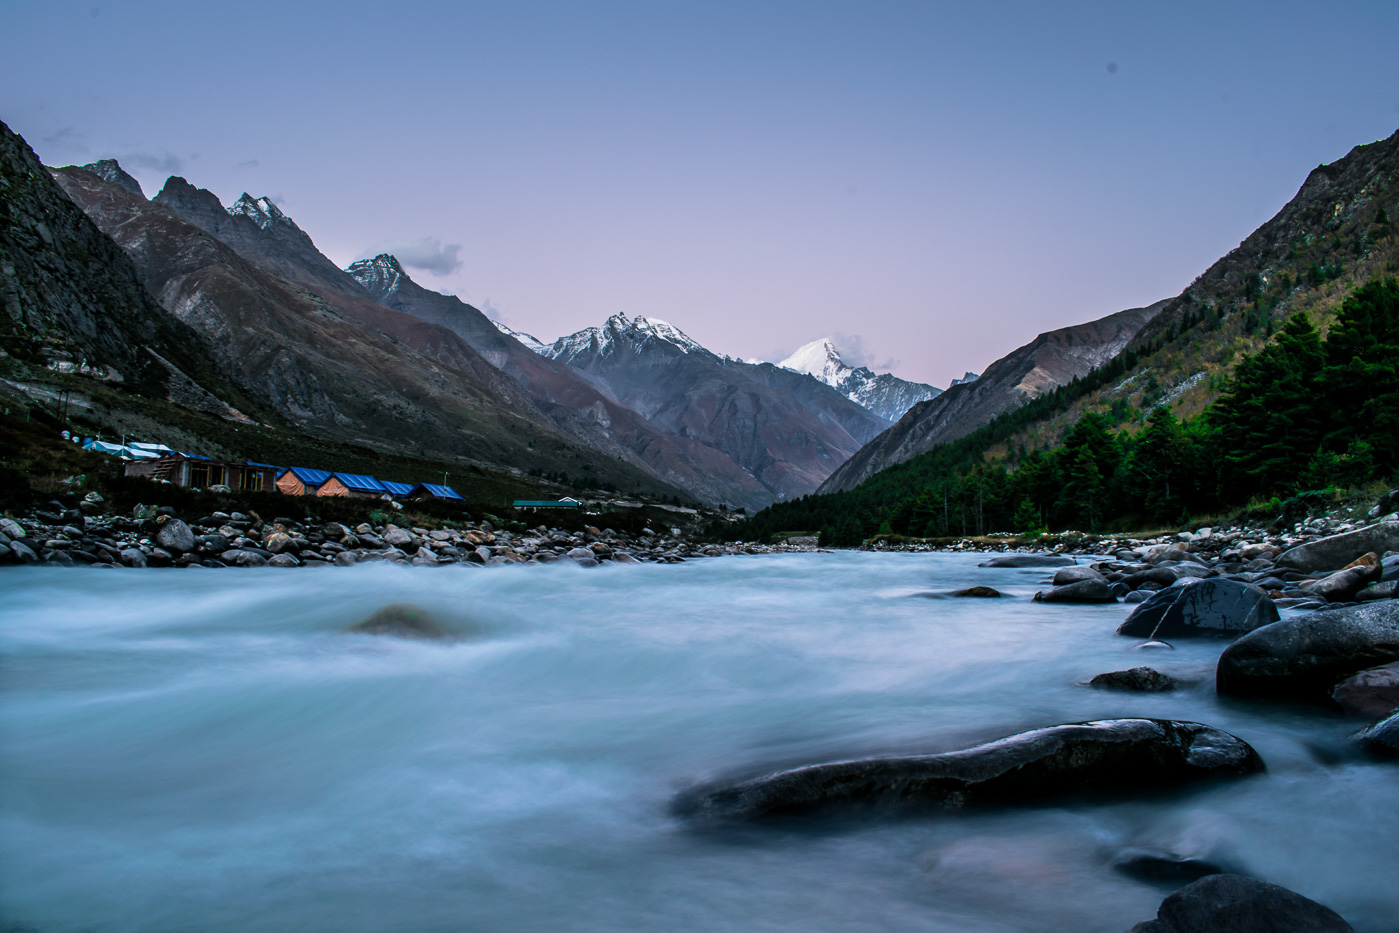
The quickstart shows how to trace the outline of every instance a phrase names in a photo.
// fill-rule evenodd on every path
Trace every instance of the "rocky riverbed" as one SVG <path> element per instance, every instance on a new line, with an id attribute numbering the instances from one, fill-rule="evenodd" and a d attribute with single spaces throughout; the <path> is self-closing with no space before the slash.
<path id="1" fill-rule="evenodd" d="M 109 567 L 258 567 L 349 566 L 377 560 L 416 566 L 503 566 L 567 560 L 589 568 L 606 563 L 660 562 L 675 563 L 697 558 L 812 550 L 812 546 L 699 543 L 661 532 L 632 535 L 590 526 L 575 532 L 543 525 L 514 531 L 494 527 L 489 521 L 460 523 L 435 529 L 387 524 L 302 523 L 285 517 L 266 520 L 255 513 L 221 512 L 186 518 L 170 507 L 138 506 L 131 515 L 105 514 L 101 500 L 90 496 L 74 509 L 56 501 L 19 519 L 0 518 L 0 563 Z"/>

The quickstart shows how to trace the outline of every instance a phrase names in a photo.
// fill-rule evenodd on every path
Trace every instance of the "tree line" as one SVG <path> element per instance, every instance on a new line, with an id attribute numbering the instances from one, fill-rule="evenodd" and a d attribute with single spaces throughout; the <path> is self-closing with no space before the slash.
<path id="1" fill-rule="evenodd" d="M 1068 406 L 1075 399 L 1125 373 L 1142 354 L 1125 353 L 1082 380 L 1048 393 L 971 434 L 881 472 L 854 490 L 776 503 L 734 529 L 735 537 L 761 540 L 781 531 L 820 531 L 823 543 L 849 547 L 879 533 L 923 537 L 948 537 L 991 533 L 1077 530 L 1094 532 L 1180 525 L 1194 516 L 1331 486 L 1352 486 L 1399 476 L 1399 282 L 1392 278 L 1363 285 L 1346 298 L 1324 340 L 1303 312 L 1289 317 L 1267 345 L 1241 361 L 1215 401 L 1200 416 L 1180 421 L 1165 404 L 1138 411 L 1120 399 L 1103 411 L 1083 414 L 1058 444 L 1026 450 L 1011 443 L 1023 428 Z"/>

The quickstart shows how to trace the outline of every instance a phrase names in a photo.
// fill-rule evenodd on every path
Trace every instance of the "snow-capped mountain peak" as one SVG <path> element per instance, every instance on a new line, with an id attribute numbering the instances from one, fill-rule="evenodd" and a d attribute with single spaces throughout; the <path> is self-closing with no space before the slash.
<path id="1" fill-rule="evenodd" d="M 549 357 L 567 362 L 584 352 L 601 357 L 613 354 L 618 346 L 641 348 L 659 343 L 671 346 L 685 354 L 696 353 L 714 355 L 667 321 L 644 317 L 629 319 L 621 312 L 608 318 L 601 327 L 589 327 L 563 337 L 539 351 Z"/>
<path id="2" fill-rule="evenodd" d="M 384 301 L 396 291 L 404 275 L 401 265 L 392 254 L 380 254 L 371 259 L 360 260 L 351 264 L 346 271 L 372 294 L 384 296 Z"/>
<path id="3" fill-rule="evenodd" d="M 790 370 L 807 374 L 832 387 L 860 405 L 891 422 L 897 421 L 913 404 L 935 397 L 942 391 L 930 385 L 906 381 L 887 373 L 876 374 L 866 367 L 851 367 L 843 361 L 831 338 L 820 338 L 802 346 L 777 365 Z"/>
<path id="4" fill-rule="evenodd" d="M 668 322 L 658 319 L 638 317 L 631 322 L 630 330 L 638 336 L 662 340 L 675 346 L 685 353 L 698 352 L 708 352 L 705 348 Z M 623 322 L 627 319 L 621 315 L 617 315 Z"/>
<path id="5" fill-rule="evenodd" d="M 296 224 L 289 218 L 267 197 L 254 198 L 245 192 L 234 204 L 227 208 L 229 215 L 247 217 L 264 230 L 274 224 L 281 224 L 297 229 Z"/>
<path id="6" fill-rule="evenodd" d="M 499 321 L 491 319 L 491 323 L 502 333 L 515 339 L 532 351 L 543 354 L 549 346 L 530 334 L 515 331 Z"/>
<path id="7" fill-rule="evenodd" d="M 952 380 L 949 387 L 955 385 L 968 384 L 976 381 L 980 376 L 979 374 L 969 371 L 968 370 L 963 377 Z"/>

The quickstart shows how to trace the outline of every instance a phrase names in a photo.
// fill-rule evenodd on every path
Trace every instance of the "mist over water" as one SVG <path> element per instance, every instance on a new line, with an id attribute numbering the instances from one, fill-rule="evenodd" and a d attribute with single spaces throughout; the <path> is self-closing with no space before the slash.
<path id="1" fill-rule="evenodd" d="M 41 931 L 497 931 L 550 930 L 1121 931 L 1151 916 L 1167 891 L 1114 873 L 1109 860 L 1127 846 L 1208 857 L 1326 903 L 1363 931 L 1393 930 L 1399 907 L 1399 770 L 1345 755 L 1344 738 L 1356 725 L 1314 710 L 1218 701 L 1211 678 L 1223 641 L 1180 642 L 1173 652 L 1144 652 L 1112 632 L 1130 607 L 1032 604 L 1046 572 L 976 568 L 976 556 L 838 553 L 729 558 L 666 566 L 411 569 L 379 564 L 327 570 L 147 571 L 8 569 L 0 576 L 0 921 Z M 782 765 L 862 754 L 945 750 L 1056 722 L 1136 715 L 1207 721 L 1251 742 L 1269 765 L 1266 775 L 1185 795 L 929 816 L 794 830 L 699 831 L 669 813 L 673 796 L 701 781 Z M 343 633 L 348 627 L 395 601 L 430 609 L 459 636 L 447 644 Z M 1145 663 L 1194 683 L 1172 694 L 1135 695 L 1084 688 L 1091 675 Z M 1002 600 L 923 598 L 980 582 L 1010 595 Z"/>

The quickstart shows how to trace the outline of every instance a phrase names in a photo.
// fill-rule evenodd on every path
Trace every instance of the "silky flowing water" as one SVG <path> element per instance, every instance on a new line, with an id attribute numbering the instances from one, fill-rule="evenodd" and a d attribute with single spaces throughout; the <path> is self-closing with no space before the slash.
<path id="1" fill-rule="evenodd" d="M 1343 740 L 1355 725 L 1321 711 L 1218 700 L 1211 679 L 1221 641 L 1179 642 L 1174 651 L 1146 650 L 1112 632 L 1130 607 L 1033 604 L 1047 571 L 977 569 L 975 556 L 838 553 L 729 558 L 656 566 L 413 569 L 384 565 L 322 570 L 138 571 L 4 569 L 0 583 L 0 929 L 50 931 L 778 931 L 1121 931 L 1153 915 L 1167 888 L 1132 880 L 1109 867 L 1121 849 L 1148 848 L 1206 857 L 1320 900 L 1366 931 L 1395 930 L 1399 910 L 1399 768 L 1352 757 Z M 947 750 L 1043 725 L 1120 715 L 1207 721 L 1252 742 L 1269 765 L 1266 775 L 1182 794 L 811 826 L 704 831 L 671 814 L 671 799 L 700 780 L 855 755 Z M 434 613 L 460 636 L 447 644 L 344 633 L 348 627 L 391 602 L 411 602 Z M 1193 683 L 1177 693 L 1146 695 L 1095 690 L 1080 683 L 1095 674 L 1145 663 Z M 1006 592 L 1003 600 L 926 597 L 977 583 Z"/>

